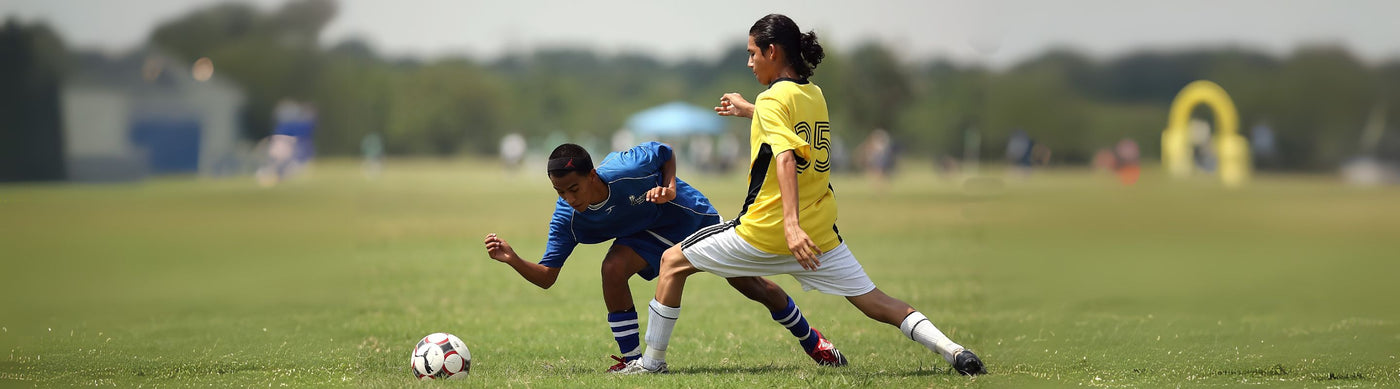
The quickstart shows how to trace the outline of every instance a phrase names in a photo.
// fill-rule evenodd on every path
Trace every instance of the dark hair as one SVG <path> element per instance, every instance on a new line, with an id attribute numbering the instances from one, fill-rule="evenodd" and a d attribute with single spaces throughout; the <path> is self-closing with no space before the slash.
<path id="1" fill-rule="evenodd" d="M 547 168 L 547 172 L 550 176 L 557 177 L 561 177 L 571 172 L 576 172 L 580 174 L 587 174 L 592 171 L 593 167 L 591 157 L 587 151 L 577 144 L 566 143 L 560 145 L 553 150 L 549 157 Z"/>
<path id="2" fill-rule="evenodd" d="M 777 14 L 770 14 L 761 18 L 751 27 L 749 34 L 762 52 L 768 45 L 773 44 L 783 49 L 789 63 L 799 76 L 805 79 L 813 75 L 813 70 L 824 58 L 823 50 L 814 31 L 803 34 L 795 22 L 785 15 Z"/>

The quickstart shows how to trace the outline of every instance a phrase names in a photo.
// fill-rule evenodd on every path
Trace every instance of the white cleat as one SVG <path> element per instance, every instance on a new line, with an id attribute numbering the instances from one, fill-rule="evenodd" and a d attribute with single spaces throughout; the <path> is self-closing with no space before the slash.
<path id="1" fill-rule="evenodd" d="M 627 362 L 626 366 L 620 369 L 612 371 L 611 373 L 625 375 L 648 374 L 664 374 L 668 373 L 667 364 L 663 362 L 658 368 L 654 370 L 646 368 L 642 363 L 640 359 Z"/>

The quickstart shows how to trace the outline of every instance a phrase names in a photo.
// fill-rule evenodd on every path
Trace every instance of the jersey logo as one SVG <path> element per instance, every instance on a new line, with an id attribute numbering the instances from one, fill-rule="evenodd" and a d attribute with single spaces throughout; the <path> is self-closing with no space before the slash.
<path id="1" fill-rule="evenodd" d="M 611 214 L 615 207 L 616 206 L 610 206 L 606 208 L 605 211 L 607 214 Z"/>
<path id="2" fill-rule="evenodd" d="M 641 197 L 634 195 L 629 195 L 628 199 L 631 205 L 636 206 L 634 205 L 639 205 L 645 202 L 646 201 L 645 197 Z"/>

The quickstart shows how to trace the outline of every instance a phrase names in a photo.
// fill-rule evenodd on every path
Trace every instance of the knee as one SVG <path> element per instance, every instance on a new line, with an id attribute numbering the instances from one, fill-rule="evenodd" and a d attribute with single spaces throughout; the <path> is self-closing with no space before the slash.
<path id="1" fill-rule="evenodd" d="M 669 249 L 663 253 L 661 264 L 661 268 L 659 272 L 660 276 L 670 279 L 683 278 L 698 271 L 693 266 L 684 255 L 678 245 Z"/>
<path id="2" fill-rule="evenodd" d="M 676 264 L 684 262 L 684 265 L 688 265 L 688 261 L 685 257 L 683 252 L 679 245 L 671 247 L 664 251 L 662 255 L 661 264 L 663 269 L 674 264 Z"/>
<path id="3" fill-rule="evenodd" d="M 633 273 L 629 270 L 625 260 L 617 257 L 609 256 L 604 259 L 601 269 L 602 278 L 606 282 L 614 282 L 625 281 L 630 278 Z"/>

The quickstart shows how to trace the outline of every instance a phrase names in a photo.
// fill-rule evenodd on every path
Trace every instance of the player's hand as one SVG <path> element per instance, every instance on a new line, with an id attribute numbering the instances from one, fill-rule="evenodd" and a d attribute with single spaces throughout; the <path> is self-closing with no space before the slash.
<path id="1" fill-rule="evenodd" d="M 805 231 L 800 228 L 785 228 L 786 239 L 790 250 L 800 265 L 807 270 L 816 270 L 820 265 L 819 257 L 822 253 L 819 247 L 813 242 Z"/>
<path id="2" fill-rule="evenodd" d="M 663 204 L 672 200 L 676 197 L 676 192 L 669 187 L 659 186 L 649 190 L 646 194 L 646 198 L 647 200 L 657 204 Z"/>
<path id="3" fill-rule="evenodd" d="M 515 252 L 511 246 L 504 240 L 498 237 L 494 232 L 486 236 L 484 243 L 488 254 L 491 258 L 504 263 L 509 261 L 513 258 L 517 257 Z"/>
<path id="4" fill-rule="evenodd" d="M 725 93 L 720 100 L 720 105 L 714 108 L 718 115 L 723 116 L 732 116 L 748 118 L 752 118 L 754 109 L 754 105 L 745 100 L 739 93 Z"/>

